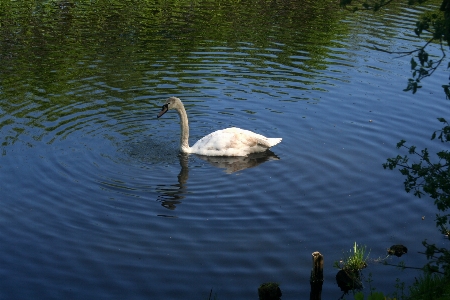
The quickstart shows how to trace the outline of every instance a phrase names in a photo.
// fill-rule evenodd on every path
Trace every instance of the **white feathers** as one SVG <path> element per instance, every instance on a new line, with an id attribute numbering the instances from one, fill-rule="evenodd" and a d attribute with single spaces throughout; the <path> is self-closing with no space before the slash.
<path id="1" fill-rule="evenodd" d="M 281 138 L 268 138 L 250 131 L 234 127 L 213 132 L 199 140 L 190 148 L 192 153 L 209 156 L 245 156 L 251 153 L 262 152 L 281 142 Z"/>

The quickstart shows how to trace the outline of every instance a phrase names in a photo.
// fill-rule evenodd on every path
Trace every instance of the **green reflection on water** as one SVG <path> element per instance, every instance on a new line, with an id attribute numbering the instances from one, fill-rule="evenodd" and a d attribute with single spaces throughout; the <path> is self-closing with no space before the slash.
<path id="1" fill-rule="evenodd" d="M 106 122 L 117 117 L 122 110 L 138 113 L 163 95 L 190 92 L 199 96 L 199 90 L 216 90 L 220 80 L 239 81 L 239 77 L 270 81 L 275 74 L 277 82 L 285 80 L 283 71 L 295 69 L 303 89 L 312 84 L 316 71 L 327 67 L 323 61 L 337 34 L 345 31 L 345 24 L 338 22 L 342 16 L 337 8 L 328 1 L 191 1 L 56 1 L 26 1 L 1 1 L 0 6 L 0 121 L 0 129 L 7 132 L 3 145 L 18 139 L 20 135 L 25 133 L 40 141 L 47 131 L 55 133 L 46 142 L 52 142 L 56 136 L 81 127 L 96 115 L 100 120 L 103 113 Z"/>

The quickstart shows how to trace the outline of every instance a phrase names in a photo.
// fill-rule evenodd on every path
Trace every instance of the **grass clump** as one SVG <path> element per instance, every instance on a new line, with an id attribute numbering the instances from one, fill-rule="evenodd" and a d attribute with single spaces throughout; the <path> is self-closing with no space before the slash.
<path id="1" fill-rule="evenodd" d="M 344 253 L 344 257 L 339 262 L 335 262 L 334 267 L 344 270 L 355 272 L 359 271 L 366 267 L 367 267 L 367 262 L 370 252 L 366 254 L 366 246 L 359 246 L 355 241 L 353 248 L 353 253 L 351 249 L 348 253 Z"/>
<path id="2" fill-rule="evenodd" d="M 366 250 L 366 246 L 359 246 L 355 241 L 353 248 L 348 253 L 344 253 L 344 257 L 338 262 L 336 261 L 333 266 L 341 270 L 336 274 L 336 281 L 341 290 L 345 293 L 347 293 L 350 291 L 355 291 L 362 290 L 363 286 L 361 278 L 361 270 L 367 266 L 367 261 L 369 255 Z"/>

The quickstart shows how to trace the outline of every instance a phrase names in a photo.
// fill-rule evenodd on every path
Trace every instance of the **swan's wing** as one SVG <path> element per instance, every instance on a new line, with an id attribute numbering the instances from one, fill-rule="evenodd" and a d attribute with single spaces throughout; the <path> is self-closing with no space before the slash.
<path id="1" fill-rule="evenodd" d="M 216 131 L 206 136 L 201 139 L 191 147 L 192 152 L 202 155 L 215 156 L 247 156 L 249 153 L 262 152 L 275 145 L 281 141 L 281 138 L 268 138 L 250 131 L 234 127 Z"/>
<path id="2" fill-rule="evenodd" d="M 227 131 L 232 132 L 233 132 L 241 142 L 247 145 L 252 147 L 258 145 L 261 147 L 268 148 L 272 147 L 281 142 L 282 138 L 268 138 L 262 135 L 255 133 L 251 131 L 233 127 L 233 128 L 224 129 Z"/>

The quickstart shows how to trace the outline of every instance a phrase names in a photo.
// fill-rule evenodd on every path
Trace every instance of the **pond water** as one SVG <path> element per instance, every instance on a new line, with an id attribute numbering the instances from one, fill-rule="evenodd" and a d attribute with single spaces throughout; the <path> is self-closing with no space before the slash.
<path id="1" fill-rule="evenodd" d="M 382 163 L 400 152 L 394 147 L 401 138 L 420 148 L 440 149 L 441 143 L 428 143 L 433 131 L 441 127 L 437 119 L 449 108 L 440 87 L 449 78 L 445 68 L 439 69 L 416 95 L 402 92 L 410 75 L 409 56 L 399 57 L 374 50 L 374 46 L 393 51 L 405 51 L 424 42 L 411 34 L 417 17 L 427 8 L 393 7 L 380 14 L 349 14 L 324 1 L 260 1 L 176 1 L 172 4 L 145 1 L 18 1 L 2 5 L 0 33 L 0 134 L 1 141 L 0 172 L 0 299 L 208 299 L 211 288 L 218 299 L 258 299 L 257 289 L 262 282 L 278 281 L 285 299 L 308 299 L 310 290 L 311 252 L 320 251 L 325 257 L 324 299 L 338 299 L 342 294 L 335 281 L 336 270 L 332 265 L 356 242 L 367 246 L 373 259 L 384 257 L 391 244 L 405 244 L 409 254 L 388 260 L 394 265 L 403 260 L 407 265 L 421 267 L 426 262 L 421 243 L 424 239 L 444 246 L 445 240 L 434 227 L 435 208 L 429 198 L 418 199 L 404 191 L 400 172 L 383 170 Z M 195 155 L 178 156 L 179 128 L 177 113 L 170 111 L 160 119 L 155 118 L 167 97 L 179 96 L 186 105 L 191 129 L 191 143 L 214 130 L 234 126 L 284 140 L 267 156 L 236 160 L 207 159 Z M 397 278 L 409 285 L 419 273 L 370 262 L 364 274 L 378 290 L 393 294 Z"/>

